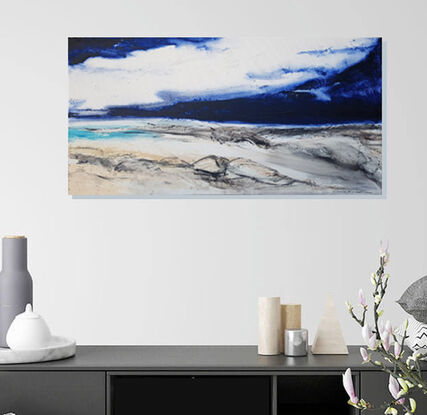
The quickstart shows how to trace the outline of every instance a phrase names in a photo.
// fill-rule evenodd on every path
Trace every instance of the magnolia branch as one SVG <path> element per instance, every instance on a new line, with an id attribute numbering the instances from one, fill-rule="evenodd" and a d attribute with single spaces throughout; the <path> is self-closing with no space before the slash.
<path id="1" fill-rule="evenodd" d="M 373 297 L 374 303 L 373 312 L 374 326 L 373 330 L 366 322 L 368 307 L 362 290 L 359 291 L 359 301 L 363 310 L 360 318 L 356 314 L 352 305 L 348 302 L 346 304 L 351 316 L 362 329 L 362 335 L 365 341 L 367 348 L 360 349 L 364 364 L 371 364 L 389 374 L 389 391 L 393 398 L 386 406 L 385 414 L 397 415 L 399 408 L 404 410 L 406 415 L 416 413 L 416 402 L 412 395 L 417 388 L 427 395 L 427 383 L 422 376 L 420 361 L 426 359 L 419 353 L 414 353 L 405 359 L 405 343 L 407 339 L 408 321 L 405 322 L 402 336 L 400 341 L 392 329 L 390 320 L 384 324 L 382 318 L 384 312 L 380 308 L 388 287 L 389 275 L 384 272 L 389 260 L 388 248 L 383 250 L 381 245 L 380 250 L 380 265 L 376 273 L 371 274 L 371 282 L 374 286 Z M 350 370 L 349 368 L 343 376 L 343 384 L 350 398 L 349 404 L 363 411 L 373 409 L 373 405 L 363 399 L 359 399 L 355 394 Z M 382 360 L 373 359 L 373 355 L 377 357 Z M 393 351 L 391 351 L 392 342 L 394 342 Z"/>

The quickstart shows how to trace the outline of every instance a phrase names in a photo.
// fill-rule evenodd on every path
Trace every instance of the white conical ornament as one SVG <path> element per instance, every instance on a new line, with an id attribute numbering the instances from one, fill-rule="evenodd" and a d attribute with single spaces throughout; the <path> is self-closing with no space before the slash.
<path id="1" fill-rule="evenodd" d="M 312 354 L 348 354 L 348 349 L 345 342 L 335 305 L 330 295 L 328 296 L 325 308 L 314 339 L 312 347 Z"/>

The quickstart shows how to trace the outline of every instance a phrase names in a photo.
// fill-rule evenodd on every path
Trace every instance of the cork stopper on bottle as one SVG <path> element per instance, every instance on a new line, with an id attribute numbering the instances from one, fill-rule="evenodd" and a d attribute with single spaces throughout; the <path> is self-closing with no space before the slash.
<path id="1" fill-rule="evenodd" d="M 3 239 L 26 239 L 26 236 L 22 235 L 8 235 L 3 237 L 5 238 Z"/>

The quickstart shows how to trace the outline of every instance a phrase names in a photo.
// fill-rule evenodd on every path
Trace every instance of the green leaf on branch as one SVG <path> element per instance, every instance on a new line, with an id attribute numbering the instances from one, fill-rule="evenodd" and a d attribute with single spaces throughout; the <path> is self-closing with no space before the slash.
<path id="1" fill-rule="evenodd" d="M 408 386 L 405 381 L 405 380 L 400 377 L 397 379 L 400 385 L 405 392 L 406 394 L 408 391 Z"/>
<path id="2" fill-rule="evenodd" d="M 411 398 L 409 399 L 410 403 L 411 411 L 413 414 L 416 410 L 416 403 L 415 399 Z"/>

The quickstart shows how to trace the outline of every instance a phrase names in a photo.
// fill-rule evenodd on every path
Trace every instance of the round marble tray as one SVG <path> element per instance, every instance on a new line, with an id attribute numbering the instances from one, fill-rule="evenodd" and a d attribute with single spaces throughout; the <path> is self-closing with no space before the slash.
<path id="1" fill-rule="evenodd" d="M 40 362 L 64 359 L 73 356 L 76 350 L 76 342 L 73 340 L 65 337 L 53 336 L 49 345 L 45 348 L 34 350 L 13 350 L 6 348 L 0 348 L 0 364 L 8 364 L 27 363 Z"/>

